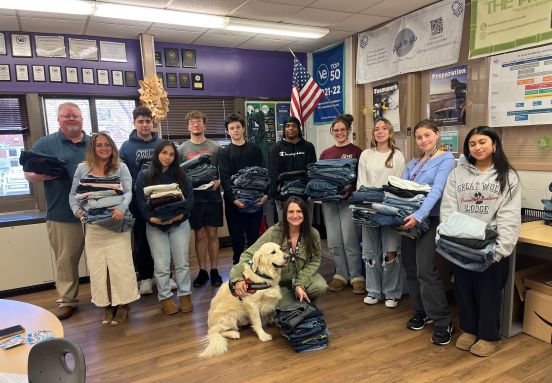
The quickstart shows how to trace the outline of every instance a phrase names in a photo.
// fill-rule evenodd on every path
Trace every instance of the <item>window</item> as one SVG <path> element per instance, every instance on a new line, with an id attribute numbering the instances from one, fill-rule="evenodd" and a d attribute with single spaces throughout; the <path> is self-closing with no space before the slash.
<path id="1" fill-rule="evenodd" d="M 44 111 L 47 130 L 46 134 L 56 133 L 59 129 L 59 125 L 57 121 L 58 111 L 58 105 L 68 102 L 71 102 L 79 106 L 81 110 L 83 119 L 83 129 L 89 136 L 92 132 L 92 127 L 90 103 L 88 99 L 82 98 L 83 99 L 71 98 L 43 98 L 44 104 Z"/>

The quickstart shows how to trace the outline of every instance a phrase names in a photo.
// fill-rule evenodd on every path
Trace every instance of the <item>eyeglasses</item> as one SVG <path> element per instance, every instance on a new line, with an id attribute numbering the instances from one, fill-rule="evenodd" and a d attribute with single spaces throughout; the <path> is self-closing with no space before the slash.
<path id="1" fill-rule="evenodd" d="M 189 125 L 203 125 L 203 120 L 190 120 L 188 121 Z"/>
<path id="2" fill-rule="evenodd" d="M 82 116 L 74 114 L 68 114 L 66 115 L 60 115 L 58 116 L 66 119 L 81 119 L 82 117 Z"/>
<path id="3" fill-rule="evenodd" d="M 334 134 L 347 133 L 348 130 L 346 129 L 331 129 L 330 132 L 332 135 Z"/>

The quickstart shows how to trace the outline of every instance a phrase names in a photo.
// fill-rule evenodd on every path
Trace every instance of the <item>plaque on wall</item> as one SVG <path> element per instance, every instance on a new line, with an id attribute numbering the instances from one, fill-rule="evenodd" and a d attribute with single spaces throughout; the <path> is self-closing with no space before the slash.
<path id="1" fill-rule="evenodd" d="M 192 80 L 192 89 L 197 90 L 204 90 L 204 78 L 202 73 L 193 73 L 191 74 Z"/>
<path id="2" fill-rule="evenodd" d="M 53 66 L 49 66 L 49 78 L 50 82 L 62 82 L 62 74 L 61 67 L 52 65 Z"/>
<path id="3" fill-rule="evenodd" d="M 33 75 L 33 81 L 36 82 L 45 82 L 46 80 L 45 70 L 45 66 L 43 65 L 32 65 Z"/>
<path id="4" fill-rule="evenodd" d="M 108 70 L 102 69 L 97 69 L 97 84 L 100 85 L 110 85 L 109 80 L 109 74 Z"/>
<path id="5" fill-rule="evenodd" d="M 69 53 L 70 59 L 97 61 L 98 61 L 98 51 L 97 44 L 96 40 L 92 40 L 80 39 L 69 38 Z"/>
<path id="6" fill-rule="evenodd" d="M 124 84 L 123 71 L 119 70 L 113 70 L 111 71 L 112 77 L 112 85 L 117 86 L 124 86 Z"/>
<path id="7" fill-rule="evenodd" d="M 178 67 L 180 66 L 179 57 L 179 50 L 176 48 L 165 48 L 164 53 L 165 51 L 165 66 L 170 67 Z"/>
<path id="8" fill-rule="evenodd" d="M 126 86 L 131 87 L 136 87 L 137 85 L 136 71 L 125 71 L 125 82 Z"/>
<path id="9" fill-rule="evenodd" d="M 105 41 L 100 41 L 100 61 L 121 62 L 127 62 L 126 49 L 126 43 L 111 42 Z"/>
<path id="10" fill-rule="evenodd" d="M 79 83 L 78 72 L 77 68 L 75 67 L 65 67 L 66 81 L 66 83 Z"/>
<path id="11" fill-rule="evenodd" d="M 30 39 L 30 35 L 24 34 L 17 34 L 13 33 L 11 36 L 12 54 L 13 57 L 32 57 L 31 44 Z"/>
<path id="12" fill-rule="evenodd" d="M 177 74 L 175 73 L 166 73 L 167 83 L 167 87 L 170 88 L 174 88 L 178 87 Z"/>
<path id="13" fill-rule="evenodd" d="M 6 45 L 5 37 L 4 33 L 0 33 L 0 55 L 5 55 L 7 54 Z"/>
<path id="14" fill-rule="evenodd" d="M 183 88 L 190 88 L 190 77 L 189 73 L 179 73 L 179 79 L 180 87 Z"/>
<path id="15" fill-rule="evenodd" d="M 82 83 L 85 84 L 95 84 L 94 79 L 94 70 L 91 68 L 82 68 Z"/>
<path id="16" fill-rule="evenodd" d="M 158 78 L 161 82 L 161 83 L 164 87 L 163 73 L 159 72 L 156 73 L 156 74 Z"/>
<path id="17" fill-rule="evenodd" d="M 16 76 L 16 80 L 19 81 L 29 81 L 29 75 L 28 66 L 25 64 L 17 64 L 16 66 L 15 64 Z"/>
<path id="18" fill-rule="evenodd" d="M 187 68 L 196 68 L 196 54 L 195 49 L 182 49 L 182 67 Z"/>
<path id="19" fill-rule="evenodd" d="M 51 57 L 66 58 L 66 52 L 64 40 L 64 36 L 39 36 L 35 35 L 35 51 L 37 57 Z"/>
<path id="20" fill-rule="evenodd" d="M 0 81 L 10 81 L 11 79 L 10 72 L 10 68 L 9 64 L 0 64 Z"/>
<path id="21" fill-rule="evenodd" d="M 158 66 L 163 66 L 162 60 L 162 56 L 160 51 L 155 51 L 154 58 L 155 56 L 155 65 Z"/>

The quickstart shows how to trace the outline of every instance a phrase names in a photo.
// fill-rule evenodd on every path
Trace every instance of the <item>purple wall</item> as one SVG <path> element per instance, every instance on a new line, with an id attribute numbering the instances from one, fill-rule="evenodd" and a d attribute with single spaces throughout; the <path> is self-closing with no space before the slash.
<path id="1" fill-rule="evenodd" d="M 155 50 L 164 55 L 164 48 L 190 48 L 196 50 L 197 68 L 157 67 L 157 71 L 164 74 L 166 91 L 171 95 L 204 97 L 205 96 L 229 96 L 238 97 L 286 99 L 290 97 L 293 63 L 292 55 L 287 52 L 277 52 L 162 43 L 155 44 Z M 68 37 L 95 40 L 99 40 L 126 43 L 127 63 L 120 63 L 97 61 L 73 60 L 68 58 L 46 58 L 42 57 L 24 58 L 11 56 L 11 32 L 4 32 L 6 43 L 7 55 L 0 55 L 0 64 L 10 64 L 11 82 L 0 81 L 0 93 L 14 93 L 37 92 L 45 94 L 59 93 L 64 94 L 87 94 L 121 96 L 138 96 L 137 88 L 131 87 L 92 85 L 82 84 L 82 68 L 93 68 L 95 72 L 95 81 L 97 82 L 96 68 L 110 70 L 136 71 L 138 80 L 142 75 L 139 40 L 113 39 L 101 37 L 65 35 L 66 54 L 69 56 Z M 48 73 L 46 82 L 32 82 L 32 65 L 44 65 L 47 72 L 49 64 L 62 66 L 64 82 L 65 81 L 65 66 L 78 67 L 80 84 L 50 83 Z M 189 88 L 166 88 L 166 73 L 202 73 L 204 77 L 204 90 L 193 90 Z M 16 82 L 15 64 L 28 64 L 30 82 Z M 301 62 L 306 63 L 306 54 L 296 54 Z M 35 55 L 34 34 L 30 32 L 32 49 Z M 40 35 L 53 35 L 45 33 L 36 33 Z"/>

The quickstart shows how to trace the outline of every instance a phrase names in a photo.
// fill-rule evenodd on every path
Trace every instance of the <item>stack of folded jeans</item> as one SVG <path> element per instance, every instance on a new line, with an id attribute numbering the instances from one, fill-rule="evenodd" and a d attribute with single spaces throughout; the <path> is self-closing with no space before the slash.
<path id="1" fill-rule="evenodd" d="M 238 210 L 243 213 L 254 213 L 260 210 L 263 206 L 256 206 L 268 191 L 269 183 L 268 169 L 256 166 L 240 169 L 237 174 L 232 175 L 231 179 L 232 183 L 232 192 L 236 199 L 238 199 L 245 204 L 245 208 L 239 208 Z"/>
<path id="2" fill-rule="evenodd" d="M 123 189 L 119 177 L 115 176 L 105 177 L 88 176 L 82 177 L 76 191 L 76 198 L 79 202 L 83 213 L 82 222 L 101 226 L 110 230 L 118 232 L 124 232 L 130 230 L 134 224 L 134 219 L 128 209 L 125 213 L 122 220 L 112 221 L 113 211 L 112 209 L 123 202 Z"/>
<path id="3" fill-rule="evenodd" d="M 212 186 L 212 182 L 219 178 L 217 167 L 211 164 L 211 159 L 212 155 L 209 153 L 204 153 L 179 165 L 185 172 L 195 190 L 203 190 Z"/>
<path id="4" fill-rule="evenodd" d="M 170 184 L 161 184 L 148 186 L 144 188 L 144 194 L 147 198 L 147 205 L 152 211 L 155 217 L 159 218 L 162 221 L 167 221 L 182 213 L 182 208 L 180 202 L 185 199 L 177 182 Z"/>
<path id="5" fill-rule="evenodd" d="M 43 174 L 55 177 L 59 177 L 59 179 L 70 179 L 66 166 L 66 162 L 57 158 L 30 151 L 22 151 L 20 155 L 19 162 L 23 167 L 23 172 L 33 172 L 39 174 Z"/>
<path id="6" fill-rule="evenodd" d="M 544 212 L 543 217 L 544 223 L 547 225 L 551 225 L 552 227 L 552 199 L 548 200 L 542 200 L 542 201 L 544 205 Z M 552 189 L 552 183 L 549 188 Z"/>
<path id="7" fill-rule="evenodd" d="M 490 227 L 487 223 L 476 218 L 457 212 L 453 212 L 449 217 L 438 226 L 436 241 L 437 247 L 436 249 L 439 254 L 452 263 L 467 270 L 483 272 L 491 265 L 495 253 L 497 232 Z"/>
<path id="8" fill-rule="evenodd" d="M 334 159 L 320 160 L 315 163 L 308 165 L 308 183 L 306 189 L 306 193 L 310 199 L 329 202 L 339 202 L 347 197 L 356 183 L 356 179 L 357 159 L 351 158 L 346 158 L 342 159 Z"/>
<path id="9" fill-rule="evenodd" d="M 283 336 L 287 339 L 289 344 L 298 352 L 307 352 L 319 350 L 327 348 L 329 332 L 321 311 L 305 302 L 297 302 L 285 307 L 276 309 L 274 318 L 277 325 L 280 329 Z"/>
<path id="10" fill-rule="evenodd" d="M 394 177 L 389 177 L 389 185 L 383 185 L 382 188 L 376 188 L 362 187 L 355 191 L 349 200 L 350 206 L 353 213 L 353 221 L 357 224 L 374 227 L 383 226 L 390 226 L 401 234 L 413 238 L 419 238 L 423 233 L 429 229 L 429 220 L 425 219 L 413 228 L 408 230 L 401 227 L 405 222 L 405 218 L 420 208 L 425 198 L 425 196 L 430 189 L 428 185 L 421 185 L 414 182 L 400 179 Z M 396 179 L 401 181 L 396 183 Z M 392 180 L 395 184 L 391 184 Z"/>
<path id="11" fill-rule="evenodd" d="M 283 201 L 287 200 L 291 196 L 297 196 L 301 198 L 306 199 L 307 175 L 306 171 L 301 170 L 297 171 L 285 172 L 280 174 L 277 179 L 278 186 L 276 199 Z"/>

